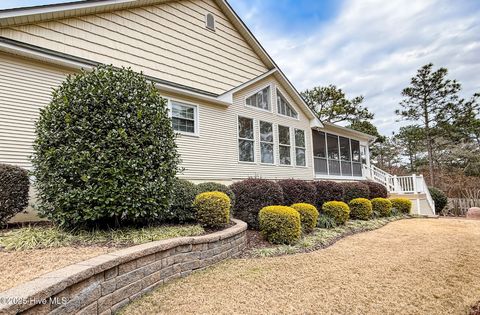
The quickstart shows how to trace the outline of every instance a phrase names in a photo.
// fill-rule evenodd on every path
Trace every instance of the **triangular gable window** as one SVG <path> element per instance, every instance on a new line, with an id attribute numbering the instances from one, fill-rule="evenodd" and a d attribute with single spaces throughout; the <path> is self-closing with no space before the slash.
<path id="1" fill-rule="evenodd" d="M 246 98 L 246 105 L 256 107 L 261 109 L 270 111 L 270 86 L 265 87 L 265 88 Z"/>
<path id="2" fill-rule="evenodd" d="M 279 114 L 287 116 L 294 118 L 298 118 L 298 114 L 297 113 L 293 108 L 286 100 L 281 93 L 280 93 L 277 88 L 277 109 Z"/>

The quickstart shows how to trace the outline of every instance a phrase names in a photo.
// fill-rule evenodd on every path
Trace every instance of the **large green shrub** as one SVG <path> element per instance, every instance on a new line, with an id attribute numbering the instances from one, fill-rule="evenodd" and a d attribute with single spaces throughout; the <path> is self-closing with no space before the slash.
<path id="1" fill-rule="evenodd" d="M 175 135 L 169 118 L 166 100 L 160 96 L 158 90 L 141 75 L 129 69 L 117 69 L 111 66 L 101 66 L 90 72 L 83 72 L 70 76 L 54 91 L 51 103 L 42 110 L 36 126 L 36 139 L 34 143 L 33 163 L 39 200 L 39 212 L 60 225 L 89 225 L 141 223 L 152 220 L 163 220 L 167 218 L 173 192 L 173 184 L 178 167 L 179 159 L 175 143 Z"/>
<path id="2" fill-rule="evenodd" d="M 202 226 L 210 228 L 219 228 L 224 227 L 229 224 L 230 214 L 230 199 L 226 194 L 222 192 L 215 191 L 213 192 L 205 192 L 197 195 L 194 202 L 194 206 L 196 210 L 196 216 L 197 220 Z"/>
<path id="3" fill-rule="evenodd" d="M 387 188 L 383 185 L 377 182 L 371 181 L 363 181 L 361 182 L 369 187 L 369 199 L 380 198 L 386 198 L 388 197 L 388 193 Z"/>
<path id="4" fill-rule="evenodd" d="M 270 242 L 274 244 L 292 244 L 298 241 L 301 235 L 301 227 L 300 214 L 293 208 L 285 206 L 268 206 L 261 209 L 259 213 L 259 224 L 262 235 Z"/>
<path id="5" fill-rule="evenodd" d="M 189 181 L 182 179 L 175 179 L 174 184 L 172 203 L 167 220 L 174 222 L 187 222 L 194 221 L 196 217 L 195 214 L 195 210 L 193 204 L 195 198 L 200 192 L 197 186 L 193 183 Z"/>
<path id="6" fill-rule="evenodd" d="M 359 182 L 343 182 L 342 185 L 344 190 L 343 201 L 347 203 L 354 199 L 359 198 L 363 198 L 368 199 L 370 195 L 370 191 L 368 186 L 366 184 Z"/>
<path id="7" fill-rule="evenodd" d="M 343 201 L 343 186 L 339 183 L 332 181 L 313 181 L 316 188 L 316 201 L 315 206 L 316 204 L 317 209 L 321 209 L 322 205 L 326 202 L 331 201 Z"/>
<path id="8" fill-rule="evenodd" d="M 354 199 L 349 202 L 350 212 L 350 216 L 352 219 L 367 220 L 371 219 L 373 211 L 372 207 L 372 203 L 370 200 L 363 198 L 357 198 L 355 199 Z"/>
<path id="9" fill-rule="evenodd" d="M 383 217 L 390 216 L 392 211 L 392 203 L 389 199 L 381 198 L 375 198 L 371 200 L 371 203 L 373 207 L 373 212 L 377 215 L 381 217 Z"/>
<path id="10" fill-rule="evenodd" d="M 336 224 L 339 225 L 345 224 L 348 220 L 349 218 L 350 210 L 349 206 L 345 203 L 340 201 L 331 201 L 323 204 L 322 209 L 322 214 L 334 218 Z"/>
<path id="11" fill-rule="evenodd" d="M 279 184 L 274 181 L 253 178 L 234 183 L 230 186 L 236 198 L 236 203 L 233 212 L 235 217 L 246 222 L 250 229 L 259 229 L 258 216 L 259 211 L 264 207 L 274 205 L 283 204 L 283 191 Z"/>
<path id="12" fill-rule="evenodd" d="M 301 221 L 302 229 L 303 233 L 308 233 L 312 232 L 315 227 L 316 227 L 318 218 L 319 217 L 319 213 L 316 207 L 310 204 L 306 203 L 297 203 L 290 206 L 292 207 L 292 208 L 299 212 Z"/>
<path id="13" fill-rule="evenodd" d="M 392 210 L 393 208 L 395 209 L 399 212 L 401 213 L 408 214 L 411 212 L 412 206 L 412 201 L 406 198 L 392 198 L 388 200 L 390 200 L 392 205 Z"/>
<path id="14" fill-rule="evenodd" d="M 197 185 L 198 191 L 198 193 L 216 191 L 222 192 L 226 194 L 230 199 L 232 209 L 235 205 L 235 196 L 232 190 L 227 186 L 226 185 L 214 182 L 205 182 Z"/>
<path id="15" fill-rule="evenodd" d="M 25 210 L 28 204 L 29 194 L 28 196 L 29 188 L 29 179 L 27 171 L 17 166 L 4 164 L 0 164 L 0 227 L 4 226 L 14 215 Z"/>
<path id="16" fill-rule="evenodd" d="M 442 210 L 444 209 L 448 202 L 448 199 L 444 192 L 437 188 L 433 187 L 429 187 L 428 189 L 435 204 L 435 213 L 437 214 L 441 214 Z"/>
<path id="17" fill-rule="evenodd" d="M 292 204 L 299 203 L 305 203 L 314 204 L 316 199 L 316 189 L 312 182 L 310 181 L 291 179 L 287 179 L 283 180 L 279 180 L 278 183 L 282 188 L 284 199 L 284 205 L 288 206 Z"/>

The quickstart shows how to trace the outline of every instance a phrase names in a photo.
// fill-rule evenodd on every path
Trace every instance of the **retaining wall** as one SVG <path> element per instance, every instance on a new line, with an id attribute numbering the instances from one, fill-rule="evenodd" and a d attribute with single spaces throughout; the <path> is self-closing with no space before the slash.
<path id="1" fill-rule="evenodd" d="M 185 237 L 153 242 L 131 247 L 107 254 L 98 256 L 43 275 L 36 279 L 0 293 L 0 314 L 110 314 L 114 313 L 125 305 L 159 286 L 173 279 L 187 275 L 194 271 L 204 268 L 223 260 L 240 254 L 245 246 L 246 238 L 245 233 L 247 226 L 244 222 L 233 219 L 234 226 L 218 232 L 198 237 Z"/>

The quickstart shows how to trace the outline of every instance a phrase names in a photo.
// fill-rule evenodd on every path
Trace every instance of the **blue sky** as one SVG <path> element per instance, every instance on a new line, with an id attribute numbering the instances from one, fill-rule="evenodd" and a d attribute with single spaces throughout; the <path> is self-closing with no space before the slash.
<path id="1" fill-rule="evenodd" d="M 480 91 L 480 0 L 387 0 L 229 0 L 231 4 L 266 49 L 299 90 L 320 85 L 334 84 L 344 89 L 349 96 L 364 95 L 366 106 L 376 114 L 375 123 L 384 135 L 396 130 L 405 122 L 397 122 L 394 112 L 401 98 L 400 94 L 418 68 L 431 61 L 438 67 L 447 67 L 451 78 L 455 78 L 463 84 L 463 93 L 466 98 Z M 0 0 L 0 9 L 5 8 L 62 2 L 58 0 Z"/>

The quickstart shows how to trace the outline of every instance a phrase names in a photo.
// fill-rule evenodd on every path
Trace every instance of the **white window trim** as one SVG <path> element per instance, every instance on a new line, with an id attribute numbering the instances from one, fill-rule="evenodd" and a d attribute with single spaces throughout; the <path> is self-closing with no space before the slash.
<path id="1" fill-rule="evenodd" d="M 245 107 L 264 112 L 273 113 L 273 87 L 271 83 L 269 83 L 259 88 L 258 88 L 248 94 L 245 95 L 243 100 L 244 104 Z M 269 95 L 270 101 L 270 109 L 268 110 L 253 106 L 249 105 L 246 103 L 246 99 L 256 94 L 260 91 L 268 87 L 270 87 L 270 91 Z"/>
<path id="2" fill-rule="evenodd" d="M 276 148 L 275 141 L 276 137 L 275 136 L 275 125 L 274 123 L 263 120 L 259 120 L 258 125 L 259 155 L 259 163 L 262 165 L 274 166 L 276 165 L 276 161 L 275 146 Z M 273 163 L 270 163 L 262 162 L 262 157 L 261 144 L 263 143 L 272 144 L 273 152 Z M 272 142 L 268 142 L 264 141 L 261 140 L 261 126 L 260 126 L 262 122 L 271 124 L 272 128 L 272 138 L 273 136 Z"/>
<path id="3" fill-rule="evenodd" d="M 240 164 L 247 164 L 251 165 L 254 164 L 258 164 L 257 161 L 257 152 L 256 145 L 257 141 L 256 134 L 255 130 L 256 120 L 255 118 L 244 115 L 236 115 L 236 142 L 237 162 Z M 252 141 L 252 139 L 240 138 L 239 135 L 239 119 L 240 117 L 250 119 L 252 120 L 253 130 L 253 145 L 254 151 L 253 153 L 254 161 L 241 161 L 240 158 L 239 140 L 243 139 L 246 140 Z"/>
<path id="4" fill-rule="evenodd" d="M 175 130 L 173 131 L 177 134 L 193 137 L 200 137 L 200 124 L 199 105 L 197 104 L 182 100 L 173 98 L 166 98 L 168 103 L 169 115 L 169 116 L 172 121 L 172 102 L 175 102 L 185 106 L 190 107 L 194 109 L 194 126 L 195 132 L 193 133 L 181 131 L 177 131 Z"/>
<path id="5" fill-rule="evenodd" d="M 298 121 L 300 120 L 299 117 L 300 116 L 298 111 L 297 110 L 287 98 L 286 96 L 285 98 L 285 93 L 279 90 L 281 89 L 277 86 L 276 87 L 276 93 L 278 93 L 283 97 L 296 113 L 297 115 L 297 117 L 293 117 L 286 115 L 283 114 L 279 112 L 278 108 L 277 95 L 275 95 L 276 113 L 279 116 L 294 120 Z"/>
<path id="6" fill-rule="evenodd" d="M 279 159 L 278 164 L 279 166 L 288 167 L 292 167 L 294 166 L 292 152 L 293 143 L 292 138 L 292 129 L 290 126 L 286 126 L 278 123 L 277 128 L 278 148 L 278 155 Z M 280 146 L 282 146 L 286 147 L 288 145 L 281 144 L 280 142 L 280 138 L 279 131 L 280 127 L 285 127 L 289 129 L 289 140 L 290 144 L 288 146 L 289 146 L 290 156 L 290 164 L 283 164 L 281 163 L 280 150 Z"/>
<path id="7" fill-rule="evenodd" d="M 306 133 L 304 129 L 296 128 L 294 128 L 294 139 L 293 137 L 294 143 L 294 148 L 295 162 L 295 166 L 301 168 L 306 168 L 308 167 L 307 150 L 307 137 Z M 305 153 L 305 165 L 299 165 L 297 164 L 296 151 L 297 148 L 304 149 Z M 296 139 L 296 133 L 297 129 L 298 131 L 302 131 L 304 135 L 304 147 L 297 146 Z"/>
<path id="8" fill-rule="evenodd" d="M 216 32 L 216 23 L 217 25 L 216 21 L 215 16 L 214 14 L 210 12 L 206 12 L 205 17 L 205 25 L 206 29 L 212 32 Z M 212 15 L 214 22 L 214 27 L 212 28 L 211 29 L 208 25 L 208 18 L 207 18 L 209 14 Z"/>

